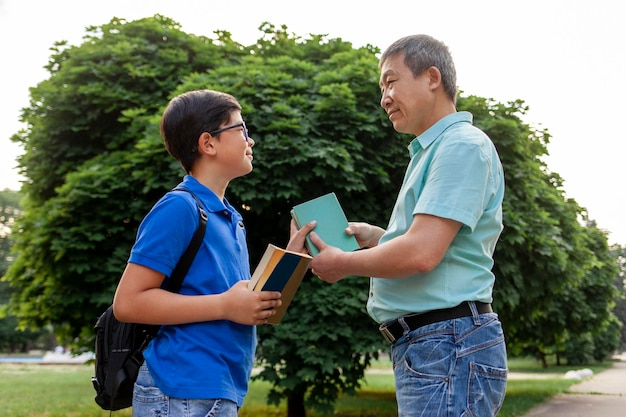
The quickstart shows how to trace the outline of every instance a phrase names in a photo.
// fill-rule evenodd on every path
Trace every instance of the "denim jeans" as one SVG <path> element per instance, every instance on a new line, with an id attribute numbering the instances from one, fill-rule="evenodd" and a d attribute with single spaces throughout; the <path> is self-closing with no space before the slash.
<path id="1" fill-rule="evenodd" d="M 134 389 L 132 413 L 132 417 L 237 417 L 238 411 L 237 404 L 231 401 L 223 399 L 180 399 L 168 397 L 157 387 L 146 365 L 142 364 Z"/>
<path id="2" fill-rule="evenodd" d="M 475 305 L 471 302 L 472 316 L 435 323 L 407 332 L 392 345 L 392 356 L 396 387 L 396 395 L 399 417 L 482 417 L 495 416 L 501 408 L 505 396 L 507 373 L 507 363 L 506 348 L 501 324 L 496 313 L 477 314 Z"/>

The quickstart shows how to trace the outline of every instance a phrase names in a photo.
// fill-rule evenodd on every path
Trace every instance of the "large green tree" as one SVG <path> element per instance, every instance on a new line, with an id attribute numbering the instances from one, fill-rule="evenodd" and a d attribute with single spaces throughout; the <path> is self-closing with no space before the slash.
<path id="1" fill-rule="evenodd" d="M 41 326 L 52 322 L 60 335 L 91 341 L 94 319 L 109 304 L 141 219 L 157 199 L 180 180 L 182 169 L 164 150 L 158 129 L 160 115 L 169 98 L 188 89 L 209 88 L 231 92 L 238 98 L 255 144 L 255 168 L 250 175 L 232 182 L 226 197 L 240 209 L 246 220 L 252 265 L 256 263 L 268 242 L 283 245 L 288 239 L 289 208 L 294 204 L 330 191 L 336 191 L 350 219 L 386 224 L 407 162 L 409 137 L 395 133 L 379 105 L 377 47 L 354 48 L 349 42 L 313 34 L 303 38 L 269 24 L 261 25 L 261 37 L 253 46 L 238 45 L 227 32 L 219 32 L 217 41 L 182 33 L 177 23 L 161 16 L 130 22 L 116 19 L 100 27 L 89 28 L 84 44 L 74 47 L 57 44 L 49 64 L 50 78 L 31 90 L 31 103 L 22 116 L 30 128 L 14 137 L 26 150 L 20 166 L 29 183 L 24 186 L 25 210 L 16 238 L 17 259 L 7 274 L 16 291 L 10 306 L 24 325 Z M 500 311 L 510 343 L 522 350 L 531 345 L 555 346 L 567 339 L 562 327 L 576 322 L 564 312 L 557 322 L 549 313 L 567 288 L 583 288 L 584 280 L 594 281 L 592 270 L 605 261 L 602 233 L 591 239 L 578 218 L 585 212 L 572 200 L 565 199 L 560 178 L 549 171 L 540 159 L 545 153 L 550 134 L 533 129 L 521 120 L 527 110 L 522 101 L 504 104 L 473 96 L 459 98 L 458 107 L 473 112 L 476 123 L 492 137 L 502 157 L 507 183 L 504 210 L 505 229 L 496 253 L 496 308 Z M 339 392 L 351 392 L 359 386 L 365 368 L 383 346 L 375 325 L 364 312 L 368 281 L 357 276 L 330 286 L 310 276 L 305 279 L 284 321 L 277 327 L 259 327 L 258 359 L 262 367 L 259 377 L 272 382 L 271 401 L 287 398 L 289 415 L 303 416 L 307 406 L 330 408 Z M 604 309 L 604 291 L 598 301 Z"/>

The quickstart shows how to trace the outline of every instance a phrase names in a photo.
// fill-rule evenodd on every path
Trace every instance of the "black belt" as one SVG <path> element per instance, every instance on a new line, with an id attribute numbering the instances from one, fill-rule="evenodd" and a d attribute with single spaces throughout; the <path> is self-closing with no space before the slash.
<path id="1" fill-rule="evenodd" d="M 464 317 L 473 316 L 468 302 L 467 301 L 455 307 L 444 309 L 434 310 L 427 312 L 407 315 L 402 317 L 404 321 L 411 331 L 423 326 L 434 323 Z M 379 330 L 388 342 L 392 343 L 404 334 L 405 330 L 398 318 L 384 323 L 380 325 Z M 475 303 L 479 314 L 489 313 L 493 311 L 490 303 L 485 303 L 476 301 Z"/>

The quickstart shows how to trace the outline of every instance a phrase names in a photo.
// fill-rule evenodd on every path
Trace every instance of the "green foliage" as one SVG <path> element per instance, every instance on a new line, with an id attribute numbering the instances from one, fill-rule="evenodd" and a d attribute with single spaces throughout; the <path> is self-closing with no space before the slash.
<path id="1" fill-rule="evenodd" d="M 54 341 L 52 333 L 49 329 L 29 330 L 31 329 L 17 330 L 18 319 L 13 315 L 9 315 L 4 317 L 0 317 L 0 352 L 19 353 L 25 353 L 32 349 L 52 349 L 49 342 Z"/>
<path id="2" fill-rule="evenodd" d="M 618 349 L 620 341 L 620 331 L 624 324 L 613 315 L 608 322 L 604 322 L 600 330 L 594 333 L 594 342 L 593 359 L 596 361 L 601 361 L 611 357 Z"/>
<path id="3" fill-rule="evenodd" d="M 605 234 L 596 228 L 594 223 L 590 222 L 584 231 L 587 239 L 586 246 L 594 255 L 594 261 L 591 267 L 585 271 L 585 276 L 577 289 L 579 293 L 575 299 L 562 299 L 562 310 L 569 309 L 568 317 L 574 316 L 577 320 L 572 326 L 572 343 L 582 344 L 577 340 L 581 333 L 588 332 L 592 334 L 592 359 L 599 361 L 610 358 L 619 345 L 619 336 L 621 324 L 613 312 L 617 300 L 623 295 L 615 285 L 615 278 L 621 273 L 615 257 L 608 248 Z"/>
<path id="4" fill-rule="evenodd" d="M 579 334 L 574 338 L 569 339 L 565 341 L 563 349 L 563 356 L 567 359 L 567 363 L 573 365 L 582 365 L 590 362 L 593 360 L 594 342 L 593 335 L 589 332 L 584 332 L 586 333 Z"/>

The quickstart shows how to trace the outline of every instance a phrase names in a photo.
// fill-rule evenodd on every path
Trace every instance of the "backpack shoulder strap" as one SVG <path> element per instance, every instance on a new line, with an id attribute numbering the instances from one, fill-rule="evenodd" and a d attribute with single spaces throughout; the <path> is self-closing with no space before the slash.
<path id="1" fill-rule="evenodd" d="M 172 273 L 167 290 L 171 292 L 178 292 L 187 273 L 203 240 L 206 230 L 207 214 L 204 210 L 199 200 L 194 193 L 184 188 L 177 187 L 171 191 L 181 191 L 188 192 L 193 197 L 197 204 L 200 220 L 199 225 L 190 242 L 190 243 L 180 259 Z"/>

